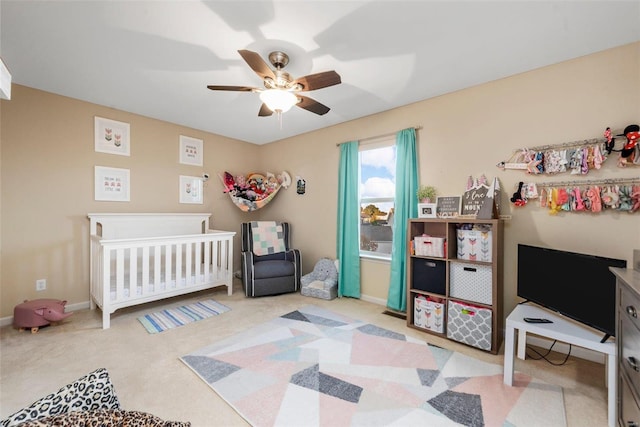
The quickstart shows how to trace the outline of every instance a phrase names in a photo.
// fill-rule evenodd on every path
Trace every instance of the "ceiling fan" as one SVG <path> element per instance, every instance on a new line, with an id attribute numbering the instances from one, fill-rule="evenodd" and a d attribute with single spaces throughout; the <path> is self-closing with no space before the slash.
<path id="1" fill-rule="evenodd" d="M 330 108 L 306 96 L 300 95 L 299 92 L 312 91 L 342 83 L 340 77 L 334 70 L 308 75 L 295 79 L 282 69 L 289 63 L 289 56 L 285 53 L 280 51 L 270 52 L 269 60 L 276 70 L 271 69 L 265 61 L 255 52 L 247 50 L 239 50 L 238 52 L 255 73 L 263 79 L 264 89 L 256 87 L 208 85 L 208 89 L 215 90 L 249 92 L 259 93 L 263 103 L 258 113 L 261 117 L 270 116 L 275 112 L 278 116 L 287 111 L 294 105 L 319 115 L 326 115 Z"/>

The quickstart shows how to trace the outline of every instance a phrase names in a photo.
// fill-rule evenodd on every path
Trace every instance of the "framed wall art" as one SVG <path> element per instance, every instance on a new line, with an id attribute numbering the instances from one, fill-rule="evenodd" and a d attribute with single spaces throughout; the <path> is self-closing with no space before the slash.
<path id="1" fill-rule="evenodd" d="M 130 156 L 130 124 L 100 117 L 94 117 L 94 137 L 95 151 L 106 153 L 126 156 Z"/>
<path id="2" fill-rule="evenodd" d="M 461 208 L 462 196 L 442 196 L 436 198 L 436 216 L 439 218 L 453 218 L 459 216 Z"/>
<path id="3" fill-rule="evenodd" d="M 186 136 L 180 135 L 180 163 L 185 164 L 197 166 L 203 166 L 203 140 L 198 139 Z"/>
<path id="4" fill-rule="evenodd" d="M 107 167 L 95 166 L 94 175 L 95 173 L 95 180 L 94 199 L 97 201 L 117 201 L 126 202 L 130 201 L 130 173 L 129 169 L 124 169 Z"/>
<path id="5" fill-rule="evenodd" d="M 419 203 L 418 206 L 418 217 L 421 218 L 436 218 L 436 203 Z"/>
<path id="6" fill-rule="evenodd" d="M 179 176 L 179 202 L 186 204 L 203 204 L 203 183 L 202 178 L 198 177 L 190 176 Z"/>

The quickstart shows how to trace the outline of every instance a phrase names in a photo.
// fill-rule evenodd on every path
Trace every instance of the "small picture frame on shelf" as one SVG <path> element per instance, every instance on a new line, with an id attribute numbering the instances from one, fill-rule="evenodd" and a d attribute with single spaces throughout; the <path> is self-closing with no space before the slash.
<path id="1" fill-rule="evenodd" d="M 436 218 L 436 203 L 419 203 L 418 206 L 418 218 Z"/>

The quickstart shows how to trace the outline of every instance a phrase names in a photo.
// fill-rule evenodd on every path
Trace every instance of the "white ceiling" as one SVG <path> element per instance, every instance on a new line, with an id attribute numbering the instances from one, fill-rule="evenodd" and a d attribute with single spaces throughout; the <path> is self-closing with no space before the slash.
<path id="1" fill-rule="evenodd" d="M 307 1 L 61 1 L 1 0 L 0 53 L 15 83 L 257 144 L 264 144 L 577 57 L 640 40 L 640 1 Z M 261 103 L 257 94 L 248 92 L 213 92 L 206 85 L 262 86 L 261 80 L 238 55 L 239 48 L 255 51 L 266 60 L 270 51 L 282 50 L 291 57 L 286 70 L 294 77 L 335 69 L 342 79 L 342 84 L 305 93 L 332 109 L 322 117 L 297 107 L 283 115 L 282 129 L 276 117 L 257 117 Z"/>

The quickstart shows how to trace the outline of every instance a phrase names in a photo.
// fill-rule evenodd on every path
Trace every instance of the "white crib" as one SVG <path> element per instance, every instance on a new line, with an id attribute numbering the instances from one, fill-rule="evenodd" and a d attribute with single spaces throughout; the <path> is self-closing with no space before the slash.
<path id="1" fill-rule="evenodd" d="M 195 214 L 131 213 L 127 214 L 111 213 L 88 213 L 90 221 L 90 305 L 93 310 L 97 305 L 102 311 L 102 329 L 110 328 L 110 315 L 118 309 L 219 286 L 227 286 L 228 295 L 232 295 L 233 275 L 233 238 L 236 232 L 209 230 L 209 214 Z"/>

